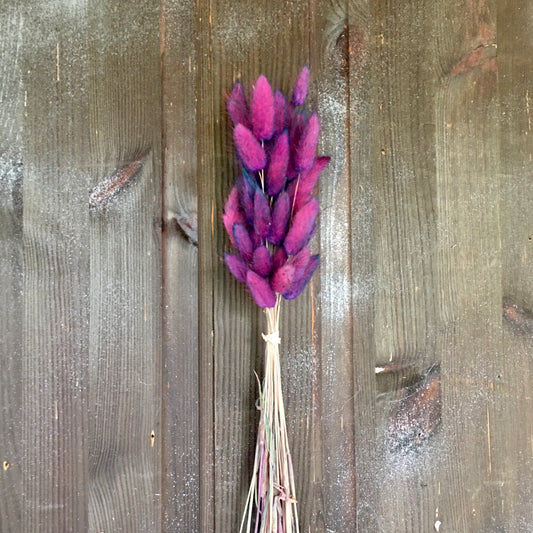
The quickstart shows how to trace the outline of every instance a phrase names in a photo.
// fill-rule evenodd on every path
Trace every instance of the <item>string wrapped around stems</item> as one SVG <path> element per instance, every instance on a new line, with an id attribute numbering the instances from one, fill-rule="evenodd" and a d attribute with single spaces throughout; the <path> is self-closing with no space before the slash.
<path id="1" fill-rule="evenodd" d="M 236 82 L 226 104 L 234 126 L 233 137 L 242 172 L 228 196 L 223 217 L 224 225 L 236 254 L 225 254 L 225 261 L 232 274 L 247 287 L 257 305 L 265 309 L 267 324 L 264 377 L 260 389 L 259 402 L 260 416 L 253 473 L 240 530 L 247 533 L 299 533 L 294 474 L 288 440 L 282 392 L 279 349 L 280 343 L 279 325 L 281 298 L 294 299 L 302 292 L 318 265 L 319 255 L 311 255 L 308 245 L 315 231 L 319 204 L 314 194 L 315 184 L 330 158 L 315 156 L 320 127 L 318 116 L 302 108 L 306 98 L 310 71 L 304 66 L 297 79 L 289 102 L 279 90 L 274 93 L 267 79 L 261 75 L 254 85 L 249 105 L 243 85 Z"/>

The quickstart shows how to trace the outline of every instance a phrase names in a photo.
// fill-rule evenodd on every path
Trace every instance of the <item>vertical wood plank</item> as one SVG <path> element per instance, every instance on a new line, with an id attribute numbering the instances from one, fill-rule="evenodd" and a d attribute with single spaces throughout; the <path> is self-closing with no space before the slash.
<path id="1" fill-rule="evenodd" d="M 15 4 L 0 11 L 0 34 L 4 36 L 0 41 L 0 62 L 1 66 L 0 87 L 0 182 L 0 245 L 2 249 L 0 256 L 0 292 L 3 298 L 3 307 L 0 313 L 1 351 L 2 370 L 0 377 L 0 528 L 14 532 L 21 522 L 22 490 L 22 448 L 21 444 L 22 370 L 22 319 L 23 315 L 22 278 L 22 132 L 24 96 L 22 89 L 22 73 L 23 15 Z"/>
<path id="2" fill-rule="evenodd" d="M 198 233 L 196 181 L 196 109 L 195 94 L 196 58 L 194 32 L 195 26 L 195 2 L 169 1 L 162 6 L 161 18 L 163 103 L 163 225 L 163 299 L 164 321 L 163 425 L 164 429 L 163 458 L 163 531 L 182 532 L 198 531 L 199 494 L 198 455 L 198 251 Z"/>
<path id="3" fill-rule="evenodd" d="M 533 522 L 533 510 L 528 503 L 533 500 L 533 398 L 531 392 L 533 388 L 533 275 L 533 191 L 531 173 L 533 154 L 533 43 L 530 36 L 533 23 L 533 12 L 529 2 L 499 1 L 498 5 L 497 22 L 498 65 L 500 96 L 500 124 L 501 142 L 500 157 L 501 231 L 503 319 L 502 348 L 495 367 L 494 386 L 496 397 L 491 413 L 492 467 L 492 480 L 495 485 L 494 507 L 498 510 L 499 522 L 510 531 L 527 531 Z"/>
<path id="4" fill-rule="evenodd" d="M 255 307 L 243 287 L 231 279 L 220 258 L 228 245 L 220 223 L 224 200 L 235 178 L 235 168 L 230 127 L 226 117 L 224 96 L 239 78 L 249 88 L 261 72 L 283 90 L 288 90 L 300 69 L 309 59 L 311 8 L 305 3 L 280 2 L 274 7 L 268 2 L 231 2 L 219 0 L 198 5 L 198 34 L 203 36 L 197 43 L 198 74 L 197 83 L 198 104 L 197 125 L 198 147 L 199 264 L 200 436 L 200 531 L 232 531 L 238 528 L 252 467 L 257 419 L 255 404 L 257 389 L 254 370 L 261 374 L 264 347 L 260 335 L 264 328 L 264 316 Z M 307 420 L 312 394 L 312 382 L 309 374 L 302 378 L 302 372 L 309 369 L 308 355 L 311 344 L 311 314 L 308 293 L 299 302 L 284 306 L 282 330 L 283 371 L 286 378 L 287 408 L 290 413 L 288 422 L 296 469 L 305 464 L 310 431 Z M 304 502 L 310 486 L 297 480 Z M 309 477 L 307 465 L 301 470 L 304 481 Z"/>
<path id="5" fill-rule="evenodd" d="M 90 473 L 89 496 L 89 530 L 94 531 L 159 531 L 161 527 L 161 356 L 161 144 L 160 23 L 159 2 L 148 0 L 116 3 L 90 2 L 87 15 L 90 35 L 90 118 L 92 206 L 89 225 L 91 282 L 89 298 L 89 459 Z M 106 180 L 116 180 L 116 193 L 106 199 L 108 189 Z"/>
<path id="6" fill-rule="evenodd" d="M 212 84 L 212 22 L 210 6 L 197 1 L 195 33 L 203 37 L 196 42 L 197 69 L 196 74 L 196 95 L 197 103 L 196 112 L 198 220 L 198 372 L 199 422 L 198 444 L 199 476 L 199 508 L 198 525 L 200 533 L 214 532 L 217 508 L 215 497 L 215 467 L 214 448 L 215 444 L 214 377 L 214 349 L 213 278 L 216 265 L 216 256 L 214 252 L 215 212 L 214 200 L 215 196 L 214 180 L 218 173 L 215 164 L 214 128 L 216 110 L 213 106 Z"/>
<path id="7" fill-rule="evenodd" d="M 436 273 L 435 149 L 434 145 L 435 131 L 434 108 L 436 77 L 430 29 L 433 22 L 433 2 L 369 2 L 370 29 L 369 50 L 371 86 L 369 152 L 363 152 L 363 173 L 359 187 L 353 188 L 353 195 L 364 196 L 354 214 L 355 223 L 363 224 L 363 243 L 356 259 L 366 273 L 366 290 L 372 301 L 361 308 L 354 301 L 358 336 L 365 322 L 372 332 L 363 332 L 357 346 L 370 351 L 356 367 L 368 380 L 374 371 L 374 385 L 358 383 L 362 393 L 359 399 L 368 410 L 360 426 L 371 434 L 359 433 L 360 439 L 369 439 L 358 467 L 361 484 L 358 489 L 360 516 L 359 526 L 363 531 L 368 525 L 380 531 L 429 531 L 433 529 L 438 485 L 435 472 L 440 443 L 433 430 L 424 435 L 415 425 L 420 424 L 408 407 L 413 391 L 409 386 L 423 381 L 430 368 L 438 368 L 440 355 L 436 351 L 435 336 L 439 319 L 435 302 L 438 285 Z M 354 5 L 354 17 L 367 17 L 364 5 Z M 358 215 L 366 209 L 365 193 L 370 196 L 371 214 Z M 370 165 L 372 177 L 365 179 L 364 161 Z M 370 325 L 360 313 L 370 312 L 373 317 Z M 354 82 L 357 83 L 358 65 L 354 57 Z M 368 232 L 365 245 L 364 229 L 372 233 L 370 250 Z M 368 414 L 374 414 L 374 436 Z M 357 238 L 354 234 L 353 247 L 359 249 Z M 372 369 L 367 358 L 374 356 Z M 437 414 L 434 421 L 436 427 L 440 421 Z M 357 166 L 351 172 L 357 174 Z"/>
<path id="8" fill-rule="evenodd" d="M 313 519 L 308 515 L 302 519 L 303 528 L 311 527 L 313 531 L 350 531 L 356 522 L 356 484 L 354 431 L 355 426 L 353 397 L 354 393 L 353 366 L 354 349 L 352 332 L 353 318 L 351 306 L 352 296 L 352 236 L 350 161 L 350 138 L 353 126 L 350 119 L 350 48 L 353 43 L 347 5 L 341 2 L 320 2 L 317 9 L 316 28 L 312 29 L 315 46 L 315 68 L 317 72 L 318 103 L 322 129 L 320 152 L 331 157 L 331 162 L 320 181 L 320 246 L 321 262 L 317 312 L 319 326 L 317 378 L 318 385 L 313 399 L 318 403 L 313 454 L 314 462 L 320 462 L 317 469 L 321 473 L 316 485 L 320 488 L 312 502 Z"/>
<path id="9" fill-rule="evenodd" d="M 87 243 L 88 214 L 87 195 L 89 184 L 87 169 L 88 149 L 87 65 L 85 51 L 87 34 L 85 3 L 78 3 L 70 6 L 37 2 L 24 11 L 24 59 L 23 84 L 24 96 L 23 169 L 23 249 L 24 295 L 22 373 L 23 418 L 22 437 L 24 449 L 22 473 L 23 478 L 22 491 L 24 504 L 19 530 L 48 532 L 88 530 L 87 399 L 88 322 L 89 254 Z"/>
<path id="10" fill-rule="evenodd" d="M 382 482 L 379 473 L 381 447 L 378 443 L 378 396 L 375 369 L 378 361 L 376 339 L 381 333 L 373 326 L 378 302 L 376 296 L 377 289 L 376 258 L 378 251 L 374 246 L 377 218 L 374 206 L 379 192 L 374 185 L 373 164 L 375 158 L 374 147 L 370 141 L 373 132 L 374 86 L 372 71 L 377 56 L 376 49 L 381 40 L 373 32 L 370 8 L 371 3 L 364 0 L 349 2 L 348 20 L 350 149 L 349 155 L 351 227 L 350 244 L 352 256 L 352 275 L 349 281 L 352 295 L 353 333 L 353 368 L 354 378 L 353 400 L 355 419 L 354 426 L 356 494 L 356 531 L 377 531 L 382 527 L 376 507 Z"/>
<path id="11" fill-rule="evenodd" d="M 437 339 L 443 367 L 443 437 L 445 460 L 440 474 L 439 521 L 452 524 L 455 530 L 474 531 L 497 530 L 508 526 L 501 520 L 499 487 L 492 470 L 495 406 L 503 398 L 495 385 L 501 354 L 501 241 L 499 215 L 499 128 L 498 67 L 495 57 L 495 2 L 460 2 L 454 5 L 437 7 L 441 73 L 436 105 L 437 193 L 440 288 L 439 292 L 440 318 L 444 329 Z M 463 20 L 461 27 L 447 21 Z"/>

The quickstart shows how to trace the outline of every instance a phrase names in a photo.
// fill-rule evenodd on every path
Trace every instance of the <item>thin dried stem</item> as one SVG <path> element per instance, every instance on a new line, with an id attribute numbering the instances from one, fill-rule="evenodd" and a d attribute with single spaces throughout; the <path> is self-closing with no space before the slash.
<path id="1" fill-rule="evenodd" d="M 282 391 L 279 349 L 279 330 L 280 300 L 279 295 L 275 307 L 266 309 L 268 332 L 262 337 L 266 340 L 265 361 L 265 374 L 260 392 L 259 408 L 261 412 L 257 438 L 254 467 L 239 533 L 299 533 L 298 519 L 294 475 L 288 440 Z"/>

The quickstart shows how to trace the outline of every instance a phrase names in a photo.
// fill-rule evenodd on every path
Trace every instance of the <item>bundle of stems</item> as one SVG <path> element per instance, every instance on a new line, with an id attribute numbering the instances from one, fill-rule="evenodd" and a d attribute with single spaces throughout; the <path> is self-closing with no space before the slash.
<path id="1" fill-rule="evenodd" d="M 279 294 L 275 306 L 265 310 L 267 321 L 267 334 L 262 334 L 266 344 L 265 351 L 265 363 L 263 383 L 260 387 L 259 404 L 260 415 L 253 472 L 240 529 L 240 533 L 299 533 L 295 481 L 287 431 L 281 379 L 279 346 L 280 342 L 279 332 L 280 300 Z"/>
<path id="2" fill-rule="evenodd" d="M 241 172 L 226 201 L 223 222 L 235 252 L 224 254 L 225 263 L 236 279 L 245 284 L 256 304 L 265 310 L 267 324 L 264 378 L 260 387 L 259 401 L 260 417 L 253 473 L 239 533 L 299 533 L 293 468 L 288 441 L 281 381 L 279 323 L 281 298 L 292 300 L 302 293 L 318 265 L 320 256 L 311 254 L 308 245 L 316 229 L 319 202 L 314 193 L 315 184 L 330 158 L 315 156 L 320 127 L 317 113 L 309 114 L 304 108 L 310 71 L 306 65 L 297 77 L 290 102 L 278 89 L 275 93 L 264 75 L 258 77 L 249 100 L 241 83 L 235 84 L 226 104 L 233 124 L 233 136 Z"/>

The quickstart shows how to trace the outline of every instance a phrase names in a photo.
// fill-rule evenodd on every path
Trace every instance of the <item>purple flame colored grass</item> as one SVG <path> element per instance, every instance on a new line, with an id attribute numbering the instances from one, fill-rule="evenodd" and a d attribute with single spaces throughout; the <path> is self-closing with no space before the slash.
<path id="1" fill-rule="evenodd" d="M 289 102 L 280 90 L 273 90 L 265 75 L 259 76 L 248 100 L 243 85 L 236 82 L 227 101 L 227 109 L 234 126 L 233 135 L 236 151 L 242 166 L 242 174 L 228 196 L 223 216 L 224 225 L 236 254 L 225 254 L 225 261 L 231 273 L 240 281 L 246 283 L 253 298 L 260 307 L 274 307 L 278 294 L 291 300 L 302 292 L 318 265 L 318 255 L 311 255 L 308 244 L 316 229 L 316 220 L 319 210 L 319 204 L 314 192 L 317 180 L 330 159 L 315 155 L 320 129 L 320 122 L 317 113 L 309 113 L 301 107 L 305 104 L 309 83 L 309 69 L 306 65 L 298 75 Z"/>

